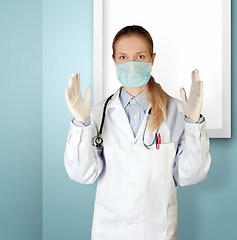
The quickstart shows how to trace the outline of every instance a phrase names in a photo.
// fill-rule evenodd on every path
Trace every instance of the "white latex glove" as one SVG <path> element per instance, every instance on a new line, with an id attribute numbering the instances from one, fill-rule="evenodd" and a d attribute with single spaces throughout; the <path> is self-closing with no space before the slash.
<path id="1" fill-rule="evenodd" d="M 85 101 L 83 100 L 80 88 L 80 74 L 75 75 L 75 73 L 72 73 L 72 77 L 69 79 L 69 83 L 68 88 L 65 88 L 65 98 L 69 109 L 76 121 L 80 121 L 84 124 L 89 117 L 90 116 L 91 108 L 91 87 L 88 87 L 86 93 L 86 99 Z"/>
<path id="2" fill-rule="evenodd" d="M 203 100 L 203 83 L 200 79 L 198 68 L 191 72 L 192 79 L 192 83 L 191 88 L 189 95 L 189 99 L 187 100 L 185 89 L 183 88 L 180 89 L 180 95 L 181 95 L 184 112 L 185 115 L 189 118 L 190 118 L 196 122 L 199 120 L 202 106 Z"/>

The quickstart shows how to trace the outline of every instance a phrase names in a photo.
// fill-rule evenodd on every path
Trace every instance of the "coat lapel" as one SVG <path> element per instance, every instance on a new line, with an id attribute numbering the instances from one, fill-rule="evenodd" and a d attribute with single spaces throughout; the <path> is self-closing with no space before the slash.
<path id="1" fill-rule="evenodd" d="M 132 130 L 126 113 L 124 107 L 123 107 L 119 98 L 120 88 L 115 92 L 115 93 L 110 102 L 108 105 L 108 115 L 112 124 L 116 125 L 119 131 L 123 132 L 132 142 L 135 138 Z"/>

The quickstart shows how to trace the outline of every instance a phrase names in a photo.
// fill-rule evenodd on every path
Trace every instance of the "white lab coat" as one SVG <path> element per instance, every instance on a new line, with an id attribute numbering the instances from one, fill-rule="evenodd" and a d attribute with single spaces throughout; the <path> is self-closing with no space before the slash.
<path id="1" fill-rule="evenodd" d="M 118 88 L 113 98 L 108 102 L 102 136 L 104 141 L 103 147 L 99 149 L 92 145 L 92 138 L 98 134 L 105 100 L 93 107 L 91 114 L 91 125 L 84 127 L 79 127 L 70 122 L 70 128 L 67 139 L 64 160 L 66 171 L 71 179 L 82 184 L 93 184 L 98 177 L 91 235 L 91 240 L 177 240 L 177 183 L 183 186 L 190 185 L 205 180 L 208 172 L 211 161 L 209 150 L 209 139 L 206 131 L 205 122 L 198 124 L 185 122 L 184 118 L 182 102 L 172 97 L 168 103 L 168 110 L 167 120 L 162 122 L 159 128 L 161 139 L 160 150 L 156 149 L 155 145 L 149 150 L 143 145 L 142 137 L 146 121 L 149 115 L 147 111 L 136 137 L 134 136 L 125 111 L 120 101 Z M 145 136 L 145 143 L 150 144 L 155 137 L 147 128 Z"/>

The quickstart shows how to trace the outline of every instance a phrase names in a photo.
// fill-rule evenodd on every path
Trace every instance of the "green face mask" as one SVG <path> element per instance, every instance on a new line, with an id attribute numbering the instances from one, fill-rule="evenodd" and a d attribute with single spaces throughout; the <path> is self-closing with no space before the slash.
<path id="1" fill-rule="evenodd" d="M 136 88 L 141 86 L 147 83 L 149 80 L 151 76 L 150 71 L 151 73 L 152 67 L 151 69 L 152 63 L 150 62 L 139 62 L 134 61 L 130 62 L 126 62 L 121 64 L 116 64 L 116 74 L 119 81 L 122 85 L 131 88 Z"/>

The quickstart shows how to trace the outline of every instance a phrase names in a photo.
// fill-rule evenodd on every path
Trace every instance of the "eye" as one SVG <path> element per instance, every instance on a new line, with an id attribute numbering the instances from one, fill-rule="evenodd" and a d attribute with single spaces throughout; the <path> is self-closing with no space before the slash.
<path id="1" fill-rule="evenodd" d="M 140 56 L 137 57 L 141 59 L 145 58 L 145 56 L 144 55 L 140 55 Z"/>
<path id="2" fill-rule="evenodd" d="M 122 60 L 126 58 L 125 56 L 120 56 L 119 59 L 123 59 Z"/>

